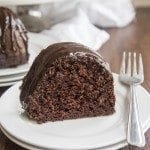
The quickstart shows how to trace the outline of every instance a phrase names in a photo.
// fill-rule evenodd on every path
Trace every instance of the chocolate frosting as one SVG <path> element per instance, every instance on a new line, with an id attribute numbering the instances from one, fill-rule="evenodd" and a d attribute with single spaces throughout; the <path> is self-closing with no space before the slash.
<path id="1" fill-rule="evenodd" d="M 83 46 L 83 45 L 71 42 L 65 42 L 63 43 L 57 43 L 50 46 L 43 50 L 42 51 L 35 60 L 30 70 L 26 76 L 23 81 L 22 88 L 21 86 L 22 91 L 20 97 L 21 101 L 24 101 L 26 97 L 27 96 L 33 93 L 34 90 L 39 80 L 40 80 L 47 69 L 51 64 L 53 61 L 60 57 L 74 54 L 79 52 L 87 54 L 94 55 L 99 61 L 99 62 L 107 68 L 108 68 L 107 64 L 106 63 L 101 56 L 91 50 L 87 47 Z"/>

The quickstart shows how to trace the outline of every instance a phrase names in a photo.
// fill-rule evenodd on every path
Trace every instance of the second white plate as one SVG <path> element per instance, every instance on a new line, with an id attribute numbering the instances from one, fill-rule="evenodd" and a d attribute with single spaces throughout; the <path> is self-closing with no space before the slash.
<path id="1" fill-rule="evenodd" d="M 0 75 L 0 83 L 3 83 L 6 82 L 4 83 L 8 82 L 12 82 L 18 80 L 22 80 L 26 74 L 27 73 L 19 73 L 21 74 L 16 74 L 8 76 L 5 76 L 1 77 Z"/>

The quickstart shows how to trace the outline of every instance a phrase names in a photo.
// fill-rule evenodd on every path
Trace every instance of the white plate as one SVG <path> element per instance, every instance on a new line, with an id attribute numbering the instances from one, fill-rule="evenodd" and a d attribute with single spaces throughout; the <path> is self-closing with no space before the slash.
<path id="1" fill-rule="evenodd" d="M 7 82 L 12 82 L 18 80 L 22 80 L 26 74 L 27 73 L 22 73 L 20 74 L 16 74 L 8 76 L 5 76 L 1 77 L 0 75 L 0 83 Z"/>
<path id="2" fill-rule="evenodd" d="M 0 76 L 6 76 L 16 74 L 23 73 L 27 72 L 32 64 L 32 63 L 35 58 L 39 53 L 40 50 L 38 49 L 42 49 L 41 48 L 30 42 L 29 45 L 29 50 L 28 50 L 30 55 L 28 63 L 24 64 L 25 65 L 20 65 L 14 68 L 12 68 L 0 69 Z"/>
<path id="3" fill-rule="evenodd" d="M 13 85 L 21 81 L 19 80 L 15 80 L 17 81 L 7 82 L 0 83 L 0 87 L 4 87 Z"/>
<path id="4" fill-rule="evenodd" d="M 38 147 L 31 145 L 28 144 L 16 139 L 16 138 L 7 133 L 7 131 L 6 131 L 0 126 L 1 131 L 12 141 L 18 145 L 24 148 L 34 150 L 42 150 L 43 148 Z M 127 145 L 126 141 L 122 141 L 122 142 L 117 143 L 113 145 L 106 146 L 106 147 L 99 148 L 96 150 L 115 150 L 125 147 Z M 145 131 L 149 128 L 150 124 L 150 121 L 148 125 L 147 123 L 147 128 L 146 126 Z"/>
<path id="5" fill-rule="evenodd" d="M 7 133 L 7 131 L 5 131 L 1 126 L 0 128 L 1 130 L 5 135 L 6 136 L 12 141 L 18 145 L 24 148 L 34 150 L 42 150 L 43 148 L 38 147 L 31 145 L 28 144 L 16 139 L 16 138 Z M 126 142 L 124 141 L 116 144 L 101 148 L 96 149 L 98 150 L 116 150 L 121 148 L 125 146 L 126 144 Z"/>
<path id="6" fill-rule="evenodd" d="M 128 101 L 126 96 L 128 91 L 127 87 L 123 86 L 118 80 L 118 76 L 114 74 L 115 81 L 116 99 L 117 99 L 116 104 L 116 112 L 114 115 L 103 117 L 88 118 L 84 119 L 71 120 L 55 122 L 50 122 L 43 124 L 38 124 L 30 120 L 25 116 L 23 114 L 19 100 L 19 87 L 21 83 L 19 83 L 12 87 L 1 97 L 0 104 L 0 123 L 3 128 L 11 135 L 17 139 L 26 143 L 39 147 L 51 149 L 66 149 L 64 150 L 71 149 L 94 149 L 115 144 L 122 141 L 126 140 L 126 129 L 128 109 Z M 150 103 L 150 97 L 147 91 L 143 88 L 140 85 L 137 89 L 138 96 L 140 101 L 139 102 L 139 110 L 141 115 L 143 127 L 144 129 L 150 121 L 150 113 L 149 109 Z"/>
<path id="7" fill-rule="evenodd" d="M 63 1 L 61 0 L 33 0 L 35 1 L 31 0 L 17 0 L 19 1 L 13 0 L 0 0 L 0 5 L 6 6 L 9 5 L 28 5 L 35 4 L 33 5 L 37 4 L 41 4 L 51 2 L 53 2 L 56 1 L 54 2 L 59 1 Z"/>

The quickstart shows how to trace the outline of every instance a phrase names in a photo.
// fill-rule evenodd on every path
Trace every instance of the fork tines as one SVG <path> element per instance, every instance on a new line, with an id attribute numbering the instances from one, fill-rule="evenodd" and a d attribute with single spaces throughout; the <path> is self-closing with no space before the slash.
<path id="1" fill-rule="evenodd" d="M 141 53 L 137 54 L 134 52 L 133 53 L 129 52 L 128 53 L 124 52 L 123 51 L 122 64 L 121 62 L 120 74 L 125 74 L 125 73 L 129 75 L 133 75 L 132 76 L 139 74 L 137 75 L 142 75 L 143 77 L 143 66 L 142 57 Z"/>

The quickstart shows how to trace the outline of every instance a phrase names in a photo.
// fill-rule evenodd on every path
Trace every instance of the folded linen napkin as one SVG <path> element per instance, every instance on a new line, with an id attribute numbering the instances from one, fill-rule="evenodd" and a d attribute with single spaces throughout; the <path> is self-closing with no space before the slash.
<path id="1" fill-rule="evenodd" d="M 107 32 L 96 27 L 94 25 L 101 27 L 121 27 L 125 26 L 131 22 L 135 16 L 135 12 L 132 4 L 130 0 L 112 0 L 114 1 L 108 0 L 76 0 L 72 1 L 68 0 L 64 0 L 60 2 L 54 2 L 49 5 L 41 5 L 41 9 L 42 13 L 47 14 L 46 16 L 49 24 L 52 27 L 48 30 L 45 30 L 40 33 L 29 33 L 29 38 L 30 42 L 40 46 L 41 49 L 46 48 L 48 45 L 59 42 L 75 42 L 83 44 L 95 50 L 99 49 L 109 38 L 109 34 Z"/>
<path id="2" fill-rule="evenodd" d="M 75 42 L 83 44 L 95 50 L 95 51 L 100 48 L 102 44 L 106 42 L 109 38 L 109 34 L 103 30 L 101 30 L 94 26 L 89 20 L 87 16 L 83 11 L 79 9 L 76 13 L 76 15 L 72 18 L 63 22 L 57 24 L 53 26 L 48 30 L 45 30 L 40 33 L 29 33 L 29 40 L 33 43 L 40 46 L 42 48 L 46 48 L 48 45 L 59 42 Z"/>
<path id="3" fill-rule="evenodd" d="M 131 1 L 129 0 L 94 0 L 94 2 L 89 0 L 81 2 L 80 1 L 79 7 L 83 9 L 85 11 L 89 18 L 92 23 L 100 27 L 123 27 L 127 25 L 134 19 L 135 15 L 135 11 Z"/>
<path id="4" fill-rule="evenodd" d="M 134 19 L 135 15 L 134 7 L 133 6 L 131 0 L 72 0 L 65 0 L 58 2 L 54 2 L 49 5 L 41 5 L 41 8 L 40 8 L 43 14 L 45 14 L 45 17 L 51 21 L 47 23 L 49 24 L 49 26 L 53 25 L 68 19 L 72 18 L 75 14 L 77 9 L 79 8 L 83 10 L 87 15 L 92 23 L 100 27 L 121 27 L 125 26 L 131 22 Z"/>

